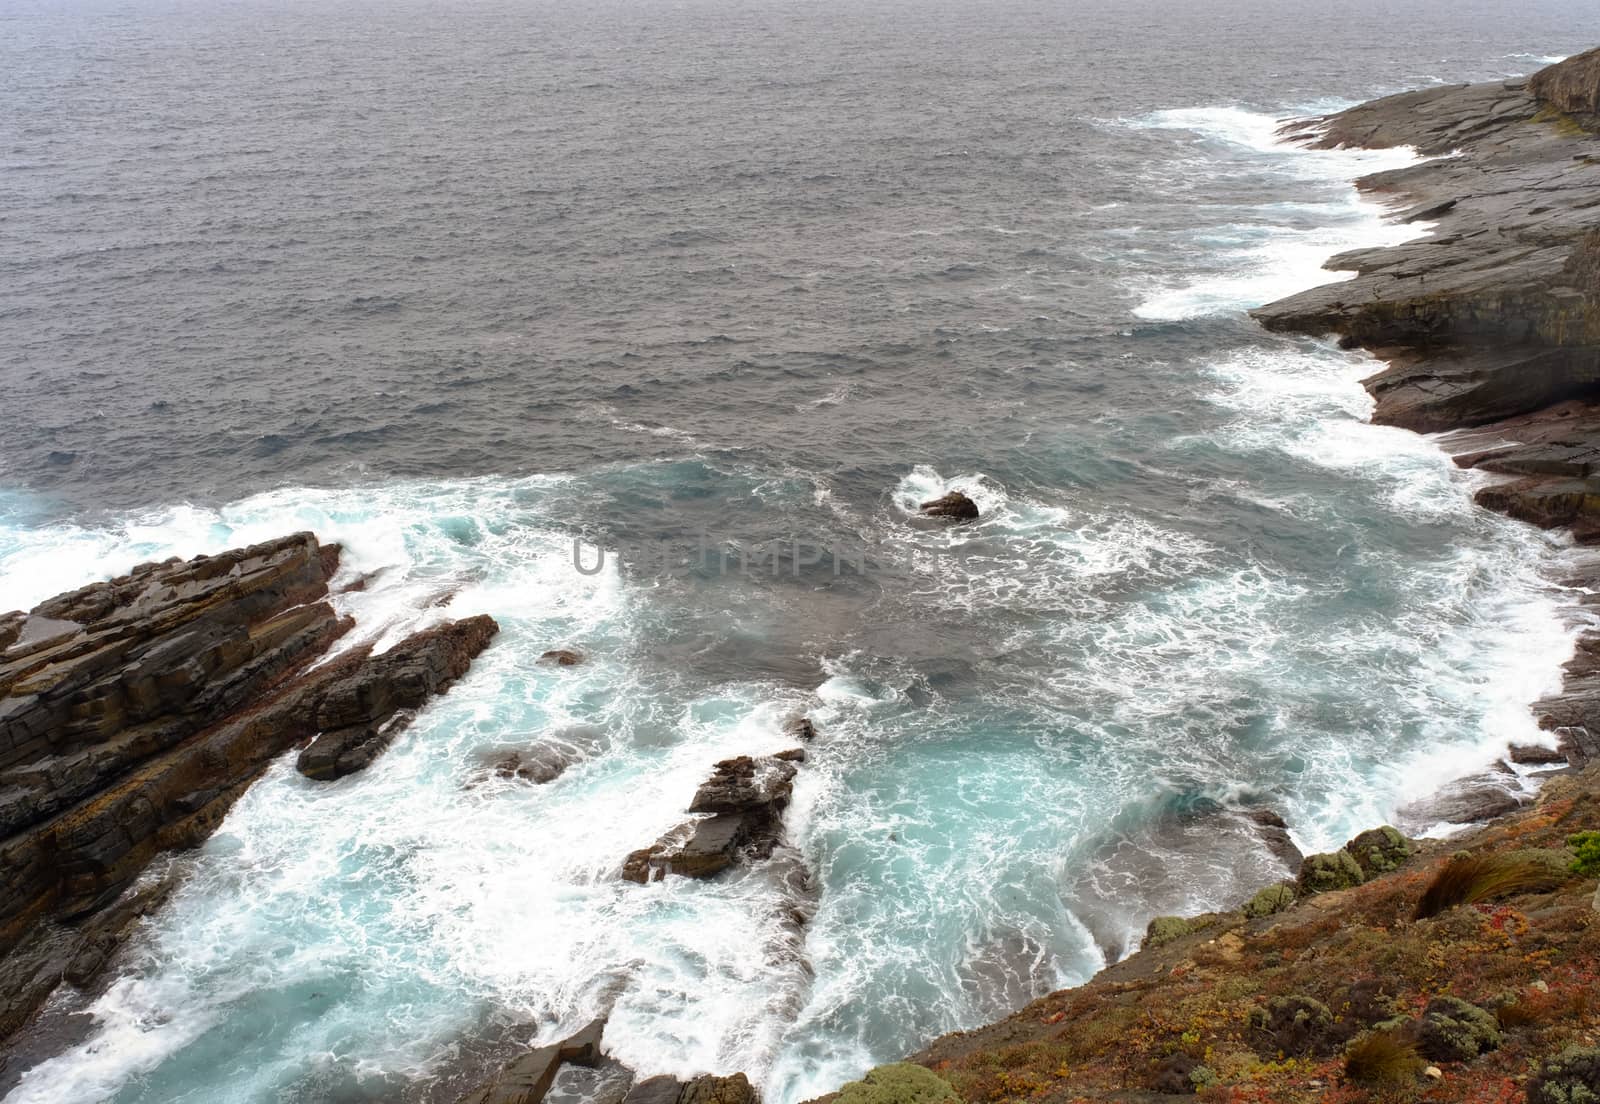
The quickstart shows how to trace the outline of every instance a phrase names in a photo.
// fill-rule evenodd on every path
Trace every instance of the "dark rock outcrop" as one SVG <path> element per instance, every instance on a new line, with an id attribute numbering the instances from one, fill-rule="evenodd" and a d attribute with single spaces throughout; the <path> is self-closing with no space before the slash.
<path id="1" fill-rule="evenodd" d="M 499 628 L 486 614 L 420 631 L 378 656 L 362 654 L 334 679 L 323 681 L 316 692 L 304 695 L 300 703 L 305 724 L 318 734 L 298 757 L 297 770 L 314 779 L 334 779 L 365 768 L 414 717 L 416 709 L 459 679 Z"/>
<path id="2" fill-rule="evenodd" d="M 544 652 L 538 662 L 561 666 L 572 666 L 581 665 L 585 660 L 585 656 L 580 652 L 570 649 L 555 649 Z"/>
<path id="3" fill-rule="evenodd" d="M 325 600 L 339 551 L 304 533 L 221 554 L 140 566 L 120 577 L 48 600 L 28 613 L 0 619 L 8 645 L 0 655 L 0 953 L 0 974 L 15 976 L 40 963 L 7 1006 L 0 1033 L 15 1028 L 49 990 L 43 979 L 71 975 L 85 981 L 119 938 L 119 915 L 145 907 L 137 897 L 111 906 L 157 854 L 204 841 L 244 789 L 281 753 L 326 731 L 378 729 L 457 677 L 495 629 L 485 616 L 420 632 L 379 657 L 359 650 L 317 667 L 310 666 L 350 627 Z M 67 971 L 52 966 L 74 947 Z"/>
<path id="4" fill-rule="evenodd" d="M 1582 542 L 1600 541 L 1600 483 L 1593 478 L 1593 460 L 1600 438 L 1600 143 L 1593 107 L 1600 50 L 1543 69 L 1530 80 L 1432 89 L 1378 100 L 1302 126 L 1294 136 L 1321 147 L 1415 145 L 1423 154 L 1452 156 L 1360 179 L 1360 188 L 1410 206 L 1396 217 L 1434 220 L 1433 234 L 1393 247 L 1353 251 L 1330 259 L 1327 267 L 1356 271 L 1355 279 L 1298 293 L 1253 312 L 1268 329 L 1341 336 L 1344 344 L 1370 349 L 1388 365 L 1365 382 L 1376 401 L 1374 421 L 1427 432 L 1473 428 L 1472 438 L 1456 448 L 1459 463 L 1516 476 L 1516 481 L 1479 492 L 1480 504 L 1547 527 L 1570 526 Z"/>
<path id="5" fill-rule="evenodd" d="M 1270 852 L 1289 869 L 1297 869 L 1303 859 L 1303 854 L 1292 840 L 1287 823 L 1279 813 L 1269 809 L 1255 809 L 1245 815 L 1256 827 L 1257 833 Z"/>
<path id="6" fill-rule="evenodd" d="M 953 490 L 938 498 L 921 503 L 919 509 L 924 515 L 951 519 L 961 521 L 977 519 L 980 515 L 979 509 L 975 502 L 960 490 Z"/>
<path id="7" fill-rule="evenodd" d="M 605 1023 L 604 1019 L 598 1019 L 562 1043 L 531 1049 L 511 1061 L 489 1082 L 463 1098 L 459 1104 L 540 1104 L 550 1089 L 563 1063 L 594 1067 L 602 1058 L 601 1044 Z"/>
<path id="8" fill-rule="evenodd" d="M 782 813 L 790 801 L 797 762 L 804 759 L 804 751 L 795 750 L 761 758 L 742 756 L 718 763 L 713 776 L 698 789 L 686 811 L 713 815 L 678 827 L 651 846 L 631 853 L 623 863 L 622 878 L 641 883 L 658 880 L 669 873 L 698 878 L 712 877 L 743 859 L 768 859 L 782 840 Z"/>
<path id="9" fill-rule="evenodd" d="M 623 1104 L 759 1104 L 760 1097 L 742 1072 L 728 1077 L 702 1076 L 686 1083 L 668 1076 L 653 1077 L 637 1083 L 624 1099 Z"/>
<path id="10" fill-rule="evenodd" d="M 1532 801 L 1532 795 L 1525 791 L 1519 779 L 1508 770 L 1492 769 L 1448 783 L 1436 792 L 1397 810 L 1397 818 L 1402 825 L 1419 832 L 1441 823 L 1458 824 L 1483 823 L 1519 809 Z"/>

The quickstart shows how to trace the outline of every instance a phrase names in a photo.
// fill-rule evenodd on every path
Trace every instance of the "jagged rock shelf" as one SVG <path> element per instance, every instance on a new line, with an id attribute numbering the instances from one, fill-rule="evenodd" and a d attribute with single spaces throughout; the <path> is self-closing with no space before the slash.
<path id="1" fill-rule="evenodd" d="M 421 705 L 462 676 L 498 629 L 491 617 L 480 616 L 428 628 L 376 656 L 363 646 L 316 664 L 352 626 L 327 601 L 340 550 L 303 533 L 218 555 L 140 565 L 123 576 L 51 599 L 30 611 L 0 617 L 0 1039 L 22 1024 L 60 982 L 86 986 L 113 950 L 129 922 L 161 901 L 170 885 L 161 883 L 126 892 L 156 856 L 203 842 L 246 787 L 281 753 L 305 743 L 298 765 L 310 778 L 334 778 L 367 765 Z"/>

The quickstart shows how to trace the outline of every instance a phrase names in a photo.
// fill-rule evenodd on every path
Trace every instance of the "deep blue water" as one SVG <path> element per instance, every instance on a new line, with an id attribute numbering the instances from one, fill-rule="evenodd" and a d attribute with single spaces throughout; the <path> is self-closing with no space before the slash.
<path id="1" fill-rule="evenodd" d="M 1320 280 L 1328 253 L 1418 232 L 1385 224 L 1348 181 L 1409 154 L 1306 153 L 1274 144 L 1275 121 L 1417 85 L 1518 75 L 1600 38 L 1588 3 L 1214 3 L 652 2 L 67 2 L 0 7 L 0 608 L 23 605 L 154 556 L 215 550 L 305 527 L 347 545 L 346 571 L 379 573 L 342 602 L 369 633 L 393 640 L 426 619 L 490 611 L 505 628 L 494 648 L 367 773 L 327 786 L 275 767 L 188 865 L 184 889 L 132 942 L 77 1042 L 6 1069 L 7 1101 L 236 1102 L 418 1099 L 498 1022 L 553 1039 L 610 1007 L 610 1052 L 642 1074 L 748 1071 L 775 1104 L 806 1100 L 943 1032 L 991 1019 L 1126 952 L 1154 913 L 1224 905 L 1284 873 L 1236 812 L 1276 808 L 1307 850 L 1334 845 L 1530 731 L 1526 704 L 1553 680 L 1570 642 L 1547 578 L 1564 554 L 1557 540 L 1472 509 L 1472 482 L 1424 438 L 1365 425 L 1364 356 L 1258 331 L 1245 309 Z M 622 857 L 667 830 L 716 759 L 779 749 L 792 711 L 809 710 L 821 731 L 788 821 L 817 913 L 797 938 L 774 871 L 641 887 L 616 879 Z M 582 761 L 546 787 L 480 777 L 485 750 L 557 741 Z M 916 503 L 954 486 L 979 500 L 983 521 L 952 530 L 915 517 Z M 557 644 L 591 655 L 580 669 L 532 664 Z M 598 575 L 576 570 L 573 539 L 609 553 Z M 678 569 L 705 545 L 730 559 Z"/>

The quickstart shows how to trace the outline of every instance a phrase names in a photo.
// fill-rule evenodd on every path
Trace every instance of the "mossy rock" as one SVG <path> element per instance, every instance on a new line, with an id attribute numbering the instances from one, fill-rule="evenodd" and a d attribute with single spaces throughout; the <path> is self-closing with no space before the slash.
<path id="1" fill-rule="evenodd" d="M 1387 825 L 1361 833 L 1344 845 L 1344 850 L 1353 857 L 1367 878 L 1395 870 L 1405 863 L 1414 852 L 1413 844 L 1397 829 Z"/>
<path id="2" fill-rule="evenodd" d="M 950 1085 L 927 1068 L 913 1063 L 901 1062 L 875 1067 L 859 1081 L 851 1082 L 840 1088 L 835 1104 L 961 1104 L 961 1099 Z"/>
<path id="3" fill-rule="evenodd" d="M 1498 1023 L 1495 1016 L 1481 1008 L 1454 997 L 1439 997 L 1429 1002 L 1417 1027 L 1417 1038 L 1420 1051 L 1428 1058 L 1437 1061 L 1466 1061 L 1498 1048 L 1501 1040 Z"/>
<path id="4" fill-rule="evenodd" d="M 1528 1085 L 1527 1094 L 1528 1104 L 1600 1104 L 1600 1048 L 1573 1046 L 1542 1062 L 1537 1072 Z"/>
<path id="5" fill-rule="evenodd" d="M 1283 882 L 1263 889 L 1253 896 L 1243 909 L 1245 916 L 1254 919 L 1273 915 L 1290 907 L 1298 897 L 1293 882 Z"/>
<path id="6" fill-rule="evenodd" d="M 1297 881 L 1298 892 L 1304 896 L 1350 888 L 1362 884 L 1365 880 L 1365 873 L 1353 855 L 1343 849 L 1336 852 L 1312 855 L 1303 860 Z"/>

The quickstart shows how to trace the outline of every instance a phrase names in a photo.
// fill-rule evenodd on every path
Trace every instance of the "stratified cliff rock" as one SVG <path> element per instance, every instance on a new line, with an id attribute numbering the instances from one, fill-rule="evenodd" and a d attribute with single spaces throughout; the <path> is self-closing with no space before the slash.
<path id="1" fill-rule="evenodd" d="M 1484 505 L 1544 526 L 1570 526 L 1581 541 L 1600 540 L 1600 496 L 1586 457 L 1600 443 L 1592 410 L 1600 394 L 1600 125 L 1593 112 L 1600 79 L 1600 51 L 1591 51 L 1543 70 L 1529 80 L 1434 89 L 1382 99 L 1296 128 L 1290 136 L 1322 147 L 1411 145 L 1435 160 L 1362 178 L 1361 189 L 1388 196 L 1400 209 L 1397 217 L 1433 222 L 1433 232 L 1400 246 L 1343 253 L 1326 266 L 1356 272 L 1353 279 L 1308 290 L 1253 312 L 1271 330 L 1340 335 L 1389 363 L 1365 383 L 1376 400 L 1374 421 L 1428 432 L 1480 427 L 1459 461 L 1520 477 L 1479 495 Z"/>
<path id="2" fill-rule="evenodd" d="M 497 629 L 491 618 L 481 616 L 421 631 L 380 655 L 357 649 L 319 666 L 312 666 L 351 625 L 325 601 L 339 551 L 304 533 L 218 555 L 139 566 L 126 575 L 51 599 L 29 612 L 0 617 L 0 935 L 0 1036 L 15 1030 L 63 977 L 85 984 L 114 947 L 124 924 L 158 902 L 165 886 L 117 901 L 157 854 L 203 842 L 244 789 L 282 752 L 310 740 L 301 768 L 313 777 L 335 777 L 368 763 L 413 711 L 460 676 Z"/>

